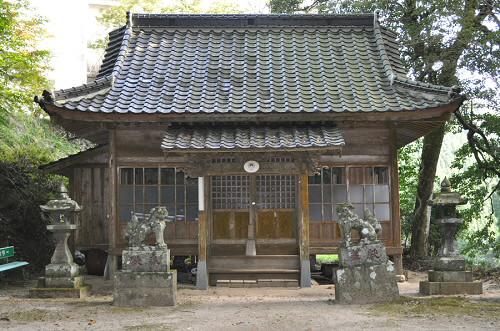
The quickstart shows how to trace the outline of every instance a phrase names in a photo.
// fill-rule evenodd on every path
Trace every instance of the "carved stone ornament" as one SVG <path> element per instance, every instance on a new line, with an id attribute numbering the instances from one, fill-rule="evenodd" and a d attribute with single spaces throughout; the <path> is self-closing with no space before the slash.
<path id="1" fill-rule="evenodd" d="M 125 236 L 128 240 L 129 247 L 142 247 L 147 245 L 145 242 L 149 233 L 154 233 L 155 237 L 155 246 L 161 248 L 166 248 L 166 244 L 164 240 L 164 230 L 167 222 L 172 220 L 167 219 L 168 213 L 166 207 L 159 206 L 151 209 L 150 216 L 142 221 L 139 220 L 136 214 L 132 214 L 131 221 L 128 223 Z"/>
<path id="2" fill-rule="evenodd" d="M 346 203 L 338 205 L 337 212 L 339 216 L 339 223 L 343 240 L 343 244 L 346 248 L 352 246 L 351 230 L 353 229 L 358 231 L 361 239 L 360 244 L 369 244 L 378 242 L 377 237 L 381 230 L 381 226 L 379 222 L 369 210 L 365 208 L 364 219 L 360 218 L 353 212 L 354 208 L 352 204 Z"/>

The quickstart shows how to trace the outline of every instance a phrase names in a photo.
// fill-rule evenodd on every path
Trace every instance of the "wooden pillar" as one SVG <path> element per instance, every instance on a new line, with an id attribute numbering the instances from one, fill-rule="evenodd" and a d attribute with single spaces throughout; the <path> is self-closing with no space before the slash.
<path id="1" fill-rule="evenodd" d="M 109 131 L 109 156 L 108 160 L 109 176 L 109 183 L 108 181 L 110 196 L 107 216 L 108 222 L 108 258 L 104 277 L 107 279 L 112 279 L 118 268 L 117 249 L 117 206 L 117 176 L 116 153 L 116 132 L 114 128 Z"/>
<path id="2" fill-rule="evenodd" d="M 390 167 L 391 175 L 390 173 L 391 193 L 391 205 L 393 240 L 393 245 L 399 250 L 393 257 L 397 275 L 404 275 L 402 260 L 401 231 L 400 206 L 399 181 L 398 160 L 398 152 L 396 142 L 396 130 L 393 125 L 390 128 Z"/>
<path id="3" fill-rule="evenodd" d="M 199 211 L 198 218 L 198 255 L 196 285 L 197 289 L 205 290 L 208 289 L 208 280 L 207 257 L 207 251 L 208 229 L 207 223 L 208 219 L 207 210 L 207 206 L 209 190 L 208 183 L 208 176 L 203 177 L 198 177 Z"/>
<path id="4" fill-rule="evenodd" d="M 309 205 L 308 182 L 308 174 L 301 174 L 299 180 L 300 195 L 299 196 L 299 211 L 298 215 L 299 219 L 299 240 L 300 262 L 300 287 L 311 287 L 310 259 L 309 258 Z"/>

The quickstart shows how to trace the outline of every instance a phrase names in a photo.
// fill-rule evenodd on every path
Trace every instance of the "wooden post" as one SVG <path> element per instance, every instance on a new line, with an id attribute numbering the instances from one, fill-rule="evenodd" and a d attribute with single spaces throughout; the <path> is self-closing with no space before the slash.
<path id="1" fill-rule="evenodd" d="M 204 177 L 198 177 L 199 211 L 198 218 L 198 255 L 196 285 L 197 289 L 205 290 L 208 289 L 208 281 L 207 258 L 207 241 L 208 235 L 207 216 L 207 207 L 206 203 L 209 192 L 208 189 L 208 176 Z"/>
<path id="2" fill-rule="evenodd" d="M 390 178 L 391 188 L 391 209 L 392 219 L 393 243 L 400 253 L 393 255 L 396 271 L 397 276 L 404 274 L 402 260 L 401 233 L 400 207 L 399 184 L 398 157 L 398 152 L 396 144 L 396 130 L 392 125 L 390 128 L 390 168 L 391 174 Z"/>
<path id="3" fill-rule="evenodd" d="M 299 201 L 300 201 L 299 207 L 300 209 L 298 214 L 299 218 L 299 239 L 300 261 L 301 270 L 300 271 L 300 287 L 311 287 L 310 259 L 309 258 L 309 205 L 308 182 L 308 174 L 302 174 L 299 179 L 300 195 Z"/>
<path id="4" fill-rule="evenodd" d="M 112 279 L 118 268 L 118 261 L 116 253 L 117 245 L 117 210 L 116 206 L 117 200 L 117 176 L 116 153 L 116 130 L 112 128 L 109 132 L 109 157 L 108 161 L 109 175 L 109 183 L 108 181 L 110 196 L 107 216 L 108 222 L 108 256 L 105 274 L 105 279 Z"/>

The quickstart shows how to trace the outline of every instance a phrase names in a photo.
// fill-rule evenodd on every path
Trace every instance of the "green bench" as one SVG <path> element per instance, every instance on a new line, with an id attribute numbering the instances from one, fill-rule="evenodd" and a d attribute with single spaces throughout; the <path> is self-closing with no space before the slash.
<path id="1" fill-rule="evenodd" d="M 29 263 L 24 261 L 20 261 L 8 262 L 8 259 L 14 257 L 14 246 L 10 246 L 6 247 L 0 248 L 0 263 L 1 263 L 2 260 L 6 260 L 6 263 L 0 264 L 0 273 L 1 272 L 3 272 L 21 267 L 28 265 Z"/>

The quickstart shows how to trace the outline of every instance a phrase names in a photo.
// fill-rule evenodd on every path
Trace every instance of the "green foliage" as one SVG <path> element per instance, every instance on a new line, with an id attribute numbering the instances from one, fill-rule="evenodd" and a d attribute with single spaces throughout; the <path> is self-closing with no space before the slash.
<path id="1" fill-rule="evenodd" d="M 462 112 L 462 116 L 467 117 L 469 122 L 477 123 L 477 127 L 483 132 L 487 140 L 477 140 L 475 143 L 483 158 L 475 160 L 473 146 L 465 144 L 457 151 L 452 167 L 459 170 L 450 180 L 454 188 L 469 199 L 467 206 L 459 211 L 465 222 L 462 235 L 465 241 L 462 251 L 471 257 L 489 252 L 500 257 L 500 234 L 499 221 L 496 217 L 493 208 L 493 198 L 499 190 L 500 182 L 498 175 L 500 171 L 500 164 L 498 160 L 500 156 L 500 115 L 492 113 L 475 114 L 465 108 Z M 488 150 L 494 151 L 489 153 L 482 152 Z"/>
<path id="2" fill-rule="evenodd" d="M 34 96 L 40 94 L 43 89 L 47 89 L 51 86 L 45 78 L 45 72 L 48 68 L 49 52 L 37 49 L 38 42 L 43 33 L 43 20 L 30 12 L 26 1 L 10 2 L 0 0 L 0 245 L 14 245 L 16 249 L 16 258 L 29 261 L 33 270 L 39 270 L 49 262 L 53 245 L 50 235 L 47 231 L 45 221 L 41 219 L 39 205 L 47 201 L 59 182 L 57 178 L 40 173 L 38 165 L 54 160 L 80 150 L 81 146 L 69 141 L 66 133 L 51 126 L 47 117 L 33 101 Z"/>
<path id="3" fill-rule="evenodd" d="M 0 131 L 0 159 L 4 161 L 15 162 L 22 159 L 29 160 L 36 166 L 76 152 L 80 150 L 80 146 L 68 141 L 65 133 L 51 126 L 46 116 L 42 115 L 41 109 L 33 101 L 33 97 L 39 94 L 50 85 L 44 77 L 48 64 L 49 52 L 37 50 L 39 40 L 43 33 L 43 26 L 44 20 L 32 14 L 26 2 L 8 2 L 0 0 Z"/>
<path id="4" fill-rule="evenodd" d="M 22 110 L 26 111 L 39 112 L 39 108 L 33 103 L 33 96 L 49 86 L 48 82 L 44 76 L 44 72 L 48 67 L 48 52 L 35 49 L 40 37 L 40 27 L 43 21 L 40 17 L 27 15 L 28 8 L 26 1 L 12 2 L 0 0 L 0 125 L 6 121 L 7 113 Z"/>
<path id="5" fill-rule="evenodd" d="M 419 166 L 419 157 L 422 147 L 422 141 L 421 139 L 402 148 L 398 152 L 398 159 L 400 183 L 400 208 L 403 243 L 404 248 L 408 246 L 412 230 L 412 226 L 414 219 L 415 198 L 418 184 Z"/>
<path id="6" fill-rule="evenodd" d="M 296 13 L 301 11 L 302 0 L 270 0 L 269 2 L 269 6 L 272 13 L 278 13 L 291 14 Z"/>
<path id="7" fill-rule="evenodd" d="M 33 271 L 39 271 L 48 263 L 54 246 L 50 234 L 46 228 L 46 221 L 41 218 L 39 206 L 53 197 L 50 192 L 55 192 L 59 182 L 55 177 L 42 174 L 31 162 L 19 160 L 16 164 L 0 161 L 0 246 L 9 245 L 15 246 L 17 259 L 29 261 Z"/>
<path id="8" fill-rule="evenodd" d="M 2 138 L 0 141 L 0 159 L 7 162 L 17 162 L 20 160 L 28 160 L 34 165 L 38 165 L 54 161 L 65 156 L 79 152 L 86 144 L 82 141 L 77 141 L 73 143 L 69 141 L 66 132 L 53 126 L 47 118 L 35 116 L 21 112 L 9 114 L 6 120 L 6 125 L 0 125 L 0 135 Z"/>

